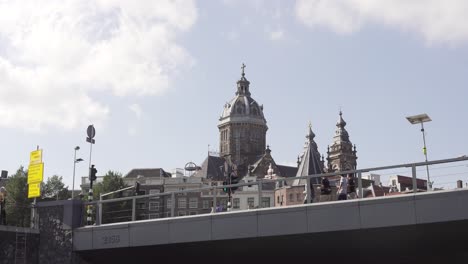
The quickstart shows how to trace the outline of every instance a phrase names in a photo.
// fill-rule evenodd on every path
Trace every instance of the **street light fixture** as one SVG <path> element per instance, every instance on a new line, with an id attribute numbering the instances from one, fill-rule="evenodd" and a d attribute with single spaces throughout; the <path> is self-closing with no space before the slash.
<path id="1" fill-rule="evenodd" d="M 425 156 L 425 161 L 427 162 L 428 161 L 427 156 L 427 150 L 426 146 L 425 137 L 424 123 L 432 121 L 432 120 L 428 115 L 424 113 L 424 114 L 406 117 L 408 121 L 412 124 L 421 124 L 421 130 L 423 137 L 423 142 L 424 146 L 423 148 L 423 152 Z M 426 164 L 427 182 L 427 189 L 428 191 L 432 191 L 432 183 L 430 180 L 428 164 Z"/>
<path id="2" fill-rule="evenodd" d="M 81 147 L 77 146 L 73 149 L 75 150 L 74 155 L 74 162 L 73 175 L 72 192 L 72 201 L 74 198 L 74 189 L 75 179 L 75 175 L 76 163 L 83 161 L 83 159 L 79 158 L 77 160 L 76 155 L 77 150 L 81 149 L 79 148 Z"/>

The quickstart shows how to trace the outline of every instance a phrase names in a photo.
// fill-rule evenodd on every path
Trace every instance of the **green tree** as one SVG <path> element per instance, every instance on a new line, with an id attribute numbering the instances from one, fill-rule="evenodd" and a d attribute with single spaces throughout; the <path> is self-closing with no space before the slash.
<path id="1" fill-rule="evenodd" d="M 123 180 L 122 174 L 119 172 L 117 172 L 109 170 L 103 178 L 103 181 L 98 183 L 93 186 L 93 195 L 95 199 L 99 199 L 100 194 L 102 194 L 114 191 L 128 187 Z M 116 193 L 118 194 L 111 195 L 105 198 L 107 199 L 111 198 L 120 197 L 121 194 Z"/>
<path id="2" fill-rule="evenodd" d="M 27 176 L 27 172 L 22 165 L 14 175 L 10 177 L 6 186 L 7 194 L 6 202 L 7 224 L 17 226 L 29 226 L 30 224 L 31 204 L 33 200 L 28 198 Z"/>
<path id="3" fill-rule="evenodd" d="M 131 201 L 125 201 L 121 202 L 108 203 L 103 204 L 103 215 L 101 223 L 111 223 L 116 222 L 127 221 L 131 219 Z M 93 198 L 98 201 L 101 193 L 102 194 L 122 189 L 128 187 L 125 183 L 122 177 L 121 173 L 113 171 L 108 171 L 104 177 L 102 182 L 100 182 L 93 186 Z M 119 192 L 105 197 L 105 200 L 109 199 L 114 198 L 122 197 L 123 193 Z"/>
<path id="4" fill-rule="evenodd" d="M 47 200 L 65 200 L 69 198 L 70 198 L 70 196 L 68 190 L 68 185 L 66 188 L 64 183 L 63 182 L 63 176 L 54 175 L 53 176 L 48 178 L 46 183 L 42 185 L 42 199 Z"/>

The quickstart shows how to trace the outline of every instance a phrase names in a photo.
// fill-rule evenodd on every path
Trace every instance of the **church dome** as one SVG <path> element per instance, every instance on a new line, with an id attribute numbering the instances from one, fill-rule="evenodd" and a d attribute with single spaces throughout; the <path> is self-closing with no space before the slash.
<path id="1" fill-rule="evenodd" d="M 237 89 L 236 96 L 223 106 L 224 108 L 219 120 L 221 125 L 228 122 L 241 122 L 254 123 L 263 125 L 267 124 L 263 112 L 263 105 L 259 105 L 250 95 L 249 87 L 250 83 L 245 77 L 244 68 L 243 66 L 242 71 L 242 75 L 241 79 L 237 81 Z"/>
<path id="2" fill-rule="evenodd" d="M 232 116 L 249 116 L 255 118 L 264 119 L 263 112 L 263 106 L 261 106 L 252 98 L 248 96 L 238 95 L 233 98 L 230 102 L 225 104 L 222 115 L 221 115 L 220 119 L 226 118 Z"/>

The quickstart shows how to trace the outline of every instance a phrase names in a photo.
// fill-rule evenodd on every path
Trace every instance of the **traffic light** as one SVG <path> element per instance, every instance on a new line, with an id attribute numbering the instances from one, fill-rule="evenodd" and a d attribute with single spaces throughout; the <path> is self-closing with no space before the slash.
<path id="1" fill-rule="evenodd" d="M 94 166 L 96 165 L 91 165 L 90 171 L 89 174 L 89 179 L 90 181 L 94 181 L 98 178 L 96 176 L 97 170 Z"/>
<path id="2" fill-rule="evenodd" d="M 231 191 L 229 189 L 231 188 L 229 188 L 224 185 L 228 185 L 230 183 L 226 181 L 223 181 L 223 186 L 224 184 L 223 191 L 223 192 L 228 193 Z"/>

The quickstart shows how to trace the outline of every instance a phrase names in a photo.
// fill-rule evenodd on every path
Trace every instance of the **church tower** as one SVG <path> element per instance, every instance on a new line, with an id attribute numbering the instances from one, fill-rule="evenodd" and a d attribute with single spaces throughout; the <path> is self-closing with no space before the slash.
<path id="1" fill-rule="evenodd" d="M 328 166 L 328 172 L 354 170 L 357 168 L 356 146 L 351 143 L 349 139 L 349 135 L 345 128 L 346 124 L 342 117 L 342 113 L 340 110 L 337 125 L 336 123 L 337 128 L 333 140 L 333 144 L 330 146 L 328 146 L 327 156 Z"/>
<path id="2" fill-rule="evenodd" d="M 263 113 L 263 106 L 258 104 L 251 96 L 249 84 L 251 83 L 245 77 L 245 64 L 241 66 L 242 72 L 240 80 L 237 81 L 237 91 L 234 98 L 224 105 L 223 112 L 219 120 L 218 127 L 220 135 L 219 139 L 220 141 L 220 156 L 238 167 L 239 173 L 243 173 L 247 171 L 247 166 L 253 164 L 258 160 L 259 156 L 263 155 L 266 147 L 266 133 L 268 128 Z"/>

